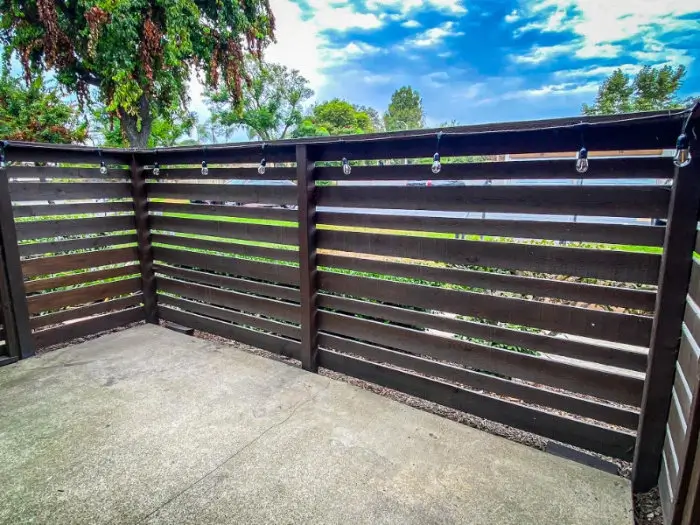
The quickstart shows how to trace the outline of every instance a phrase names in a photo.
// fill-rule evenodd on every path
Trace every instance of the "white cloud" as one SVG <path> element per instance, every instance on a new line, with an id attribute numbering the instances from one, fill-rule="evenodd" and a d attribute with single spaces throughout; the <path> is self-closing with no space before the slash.
<path id="1" fill-rule="evenodd" d="M 531 21 L 514 31 L 516 35 L 532 30 L 555 32 L 572 31 L 577 37 L 576 55 L 580 58 L 612 58 L 620 55 L 622 48 L 618 43 L 622 41 L 643 42 L 645 49 L 635 58 L 652 62 L 664 62 L 663 54 L 676 54 L 682 63 L 689 64 L 694 59 L 685 52 L 680 52 L 671 45 L 662 45 L 661 39 L 673 31 L 686 30 L 697 30 L 697 20 L 683 19 L 684 15 L 700 12 L 700 4 L 691 1 L 681 2 L 665 2 L 658 0 L 525 0 L 522 7 L 523 14 Z"/>
<path id="2" fill-rule="evenodd" d="M 375 54 L 381 51 L 381 49 L 361 41 L 353 41 L 342 48 L 328 49 L 322 50 L 322 56 L 324 59 L 343 62 L 362 56 L 367 55 Z"/>
<path id="3" fill-rule="evenodd" d="M 416 28 L 421 27 L 421 25 L 418 21 L 414 20 L 408 20 L 404 22 L 401 25 L 406 28 Z"/>
<path id="4" fill-rule="evenodd" d="M 533 97 L 539 97 L 557 95 L 566 95 L 595 92 L 599 89 L 599 82 L 589 82 L 581 84 L 570 82 L 569 83 L 553 84 L 545 85 L 538 88 L 533 88 L 507 93 L 502 96 L 503 99 L 515 99 Z"/>
<path id="5" fill-rule="evenodd" d="M 572 52 L 575 46 L 571 44 L 558 44 L 560 45 L 546 46 L 536 46 L 530 49 L 528 53 L 521 55 L 513 55 L 510 57 L 512 61 L 518 64 L 525 64 L 534 65 L 542 63 L 552 59 L 552 58 Z"/>
<path id="6" fill-rule="evenodd" d="M 455 31 L 455 25 L 453 21 L 448 21 L 439 26 L 427 30 L 415 36 L 414 38 L 407 40 L 407 44 L 416 47 L 432 47 L 441 43 L 447 37 L 461 36 L 465 33 Z"/>
<path id="7" fill-rule="evenodd" d="M 560 79 L 585 78 L 603 78 L 607 77 L 617 69 L 621 69 L 625 74 L 632 75 L 636 74 L 641 69 L 641 65 L 629 64 L 624 64 L 617 66 L 595 66 L 572 70 L 561 70 L 554 73 L 554 77 Z"/>
<path id="8" fill-rule="evenodd" d="M 513 23 L 519 20 L 520 19 L 520 15 L 517 9 L 513 9 L 510 13 L 505 16 L 504 19 L 506 23 Z"/>
<path id="9" fill-rule="evenodd" d="M 438 11 L 453 15 L 465 15 L 468 11 L 464 4 L 463 0 L 368 0 L 365 7 L 371 12 L 391 10 L 396 11 L 405 17 L 412 11 L 425 10 Z"/>
<path id="10" fill-rule="evenodd" d="M 356 10 L 354 5 L 347 0 L 338 0 L 331 2 L 324 0 L 308 0 L 311 16 L 308 20 L 313 28 L 318 32 L 330 29 L 341 31 L 346 31 L 353 28 L 372 29 L 376 29 L 382 26 L 383 22 L 377 14 L 368 12 L 360 12 Z M 280 17 L 274 7 L 275 0 L 271 4 L 272 10 L 280 24 L 284 24 L 284 18 Z"/>

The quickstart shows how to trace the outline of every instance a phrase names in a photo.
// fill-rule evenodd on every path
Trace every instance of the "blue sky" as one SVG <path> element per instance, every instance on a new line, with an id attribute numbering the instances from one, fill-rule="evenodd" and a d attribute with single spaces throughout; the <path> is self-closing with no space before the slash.
<path id="1" fill-rule="evenodd" d="M 654 0 L 270 0 L 277 19 L 277 43 L 268 49 L 266 58 L 300 70 L 310 80 L 318 101 L 339 97 L 384 111 L 395 88 L 409 84 L 422 93 L 429 126 L 454 119 L 464 124 L 497 121 L 544 118 L 580 114 L 581 103 L 592 101 L 601 80 L 618 66 L 631 75 L 643 65 L 683 64 L 690 68 L 682 94 L 700 93 L 700 64 L 693 64 L 693 58 L 700 55 L 700 2 L 666 2 Z M 193 109 L 202 110 L 198 86 L 193 86 Z"/>

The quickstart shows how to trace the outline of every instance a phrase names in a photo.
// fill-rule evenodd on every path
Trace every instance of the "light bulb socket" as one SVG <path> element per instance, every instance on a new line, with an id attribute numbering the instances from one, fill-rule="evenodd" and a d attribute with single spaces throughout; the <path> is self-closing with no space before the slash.
<path id="1" fill-rule="evenodd" d="M 202 169 L 203 168 L 207 168 L 207 161 L 205 160 L 203 160 L 201 164 Z"/>
<path id="2" fill-rule="evenodd" d="M 440 154 L 436 152 L 433 157 L 433 161 L 436 162 L 440 162 L 441 158 L 440 159 Z"/>
<path id="3" fill-rule="evenodd" d="M 260 163 L 260 167 L 261 166 L 265 167 L 266 165 L 266 159 L 264 158 L 262 158 Z"/>
<path id="4" fill-rule="evenodd" d="M 688 136 L 684 133 L 682 133 L 677 139 L 676 145 L 676 149 L 678 150 L 687 149 L 689 148 L 689 141 Z"/>
<path id="5" fill-rule="evenodd" d="M 588 150 L 584 147 L 582 147 L 579 151 L 577 157 L 579 159 L 587 159 L 588 157 Z"/>

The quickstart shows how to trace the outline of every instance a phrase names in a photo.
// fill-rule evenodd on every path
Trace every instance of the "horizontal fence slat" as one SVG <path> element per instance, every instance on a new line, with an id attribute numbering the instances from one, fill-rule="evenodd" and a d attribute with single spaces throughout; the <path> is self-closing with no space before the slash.
<path id="1" fill-rule="evenodd" d="M 296 198 L 297 190 L 295 185 L 286 186 L 272 185 L 265 186 L 261 185 L 193 184 L 161 183 L 148 183 L 147 188 L 149 199 L 160 198 L 168 198 L 194 200 L 209 200 L 223 202 L 252 203 L 282 205 L 296 204 Z"/>
<path id="2" fill-rule="evenodd" d="M 470 241 L 365 233 L 319 230 L 318 235 L 319 248 L 356 253 L 364 253 L 402 258 L 439 261 L 453 264 L 490 267 L 586 277 L 653 284 L 657 282 L 661 255 L 617 251 L 532 245 L 502 242 Z"/>
<path id="3" fill-rule="evenodd" d="M 32 329 L 36 329 L 69 321 L 86 318 L 96 315 L 137 306 L 143 301 L 142 294 L 138 293 L 130 296 L 100 302 L 85 306 L 63 310 L 45 315 L 34 317 L 30 320 L 30 325 Z"/>
<path id="4" fill-rule="evenodd" d="M 436 261 L 454 264 L 536 272 L 651 284 L 657 284 L 661 257 L 656 254 L 533 245 L 515 243 L 426 238 L 410 236 L 319 230 L 317 236 L 319 249 L 388 256 L 393 257 Z"/>
<path id="5" fill-rule="evenodd" d="M 89 202 L 74 204 L 56 204 L 34 205 L 18 205 L 13 207 L 14 218 L 50 216 L 75 215 L 80 214 L 126 213 L 133 215 L 133 202 L 121 201 L 123 202 Z"/>
<path id="6" fill-rule="evenodd" d="M 603 159 L 591 157 L 588 171 L 583 175 L 571 169 L 575 159 L 573 153 L 571 160 L 532 160 L 516 162 L 443 163 L 439 174 L 432 173 L 427 165 L 415 165 L 353 166 L 351 174 L 346 177 L 338 167 L 316 167 L 314 173 L 316 180 L 394 180 L 398 181 L 411 180 L 474 180 L 507 179 L 627 179 L 637 178 L 652 179 L 666 179 L 673 175 L 666 158 L 637 158 Z"/>
<path id="7" fill-rule="evenodd" d="M 297 218 L 296 211 L 290 209 L 266 207 L 253 207 L 222 205 L 194 204 L 188 204 L 164 202 L 149 202 L 149 213 L 181 214 L 211 216 L 243 218 L 255 219 L 284 221 L 292 223 L 297 223 Z"/>
<path id="8" fill-rule="evenodd" d="M 140 267 L 136 264 L 94 271 L 83 272 L 75 274 L 65 275 L 47 279 L 42 279 L 25 282 L 25 292 L 29 294 L 49 289 L 88 283 L 99 280 L 138 274 L 140 274 Z"/>
<path id="9" fill-rule="evenodd" d="M 18 240 L 22 240 L 55 237 L 64 237 L 73 235 L 103 233 L 117 231 L 127 231 L 135 229 L 134 218 L 129 216 L 112 216 L 108 217 L 104 217 L 58 220 L 45 220 L 30 222 L 21 222 L 16 224 Z"/>
<path id="10" fill-rule="evenodd" d="M 518 238 L 575 241 L 585 241 L 615 244 L 653 246 L 663 246 L 665 228 L 658 226 L 603 224 L 572 222 L 560 222 L 521 220 L 475 219 L 358 213 L 324 212 L 317 213 L 317 224 L 358 228 L 369 228 L 410 231 L 499 236 Z"/>
<path id="11" fill-rule="evenodd" d="M 273 335 L 255 331 L 247 328 L 171 308 L 166 306 L 159 306 L 160 315 L 162 319 L 184 326 L 230 339 L 268 351 L 290 357 L 298 358 L 300 354 L 300 343 L 297 341 Z"/>
<path id="12" fill-rule="evenodd" d="M 22 268 L 25 279 L 42 275 L 57 274 L 63 272 L 77 270 L 85 268 L 94 268 L 107 265 L 131 262 L 137 260 L 137 253 L 134 247 L 104 250 L 41 258 L 26 260 L 22 262 Z"/>
<path id="13" fill-rule="evenodd" d="M 152 230 L 168 231 L 217 237 L 224 237 L 228 239 L 235 239 L 291 245 L 296 245 L 298 241 L 298 233 L 297 228 L 222 221 L 175 218 L 176 217 L 151 216 L 150 225 Z"/>
<path id="14" fill-rule="evenodd" d="M 347 269 L 386 276 L 394 276 L 487 289 L 500 290 L 540 297 L 549 297 L 593 304 L 610 305 L 649 311 L 654 311 L 656 293 L 652 291 L 598 285 L 495 273 L 378 260 L 320 253 L 317 257 L 318 266 L 323 267 Z"/>
<path id="15" fill-rule="evenodd" d="M 125 169 L 118 169 L 110 168 L 106 174 L 102 174 L 99 167 L 90 168 L 74 167 L 51 167 L 29 166 L 9 166 L 7 175 L 11 178 L 28 178 L 51 179 L 129 179 L 129 170 Z"/>
<path id="16" fill-rule="evenodd" d="M 206 303 L 233 308 L 255 314 L 262 315 L 296 323 L 300 323 L 301 314 L 299 306 L 275 300 L 198 284 L 165 278 L 160 278 L 159 283 L 159 291 L 176 295 Z"/>
<path id="17" fill-rule="evenodd" d="M 700 349 L 693 336 L 685 322 L 682 326 L 680 344 L 677 362 L 692 391 L 696 388 L 700 375 Z"/>
<path id="18" fill-rule="evenodd" d="M 45 201 L 89 199 L 131 198 L 130 189 L 130 184 L 124 183 L 18 183 L 10 183 L 10 194 L 13 201 Z"/>
<path id="19" fill-rule="evenodd" d="M 674 382 L 674 392 L 680 404 L 685 421 L 690 421 L 691 417 L 691 410 L 693 391 L 695 390 L 690 389 L 687 381 L 680 366 L 676 366 L 676 372 Z"/>
<path id="20" fill-rule="evenodd" d="M 329 334 L 321 333 L 319 337 L 319 345 L 325 348 L 352 354 L 374 362 L 385 363 L 420 373 L 427 376 L 462 384 L 468 387 L 491 392 L 499 395 L 520 399 L 526 402 L 575 414 L 631 429 L 636 430 L 638 422 L 638 414 L 634 411 L 531 386 L 466 369 L 361 342 Z"/>
<path id="21" fill-rule="evenodd" d="M 298 289 L 283 286 L 264 283 L 199 271 L 176 267 L 157 264 L 155 268 L 156 273 L 162 275 L 182 280 L 187 280 L 207 285 L 279 299 L 300 302 L 300 293 Z"/>
<path id="22" fill-rule="evenodd" d="M 134 308 L 128 309 L 83 320 L 54 328 L 51 328 L 34 333 L 34 338 L 35 342 L 38 347 L 45 347 L 68 342 L 74 339 L 97 334 L 101 332 L 125 326 L 132 323 L 143 321 L 144 317 L 143 310 L 140 306 Z"/>
<path id="23" fill-rule="evenodd" d="M 697 258 L 693 257 L 692 261 L 691 270 L 691 275 L 690 277 L 688 294 L 696 304 L 700 304 L 700 262 Z"/>
<path id="24" fill-rule="evenodd" d="M 294 339 L 300 340 L 300 328 L 292 325 L 222 308 L 218 307 L 161 294 L 158 297 L 159 304 L 174 306 L 179 309 L 219 320 L 226 321 L 262 330 Z"/>
<path id="25" fill-rule="evenodd" d="M 686 445 L 686 430 L 687 426 L 682 416 L 680 406 L 675 394 L 672 393 L 668 421 L 668 431 L 673 443 L 675 454 L 679 461 L 679 463 L 684 461 Z"/>
<path id="26" fill-rule="evenodd" d="M 30 314 L 34 315 L 39 313 L 45 311 L 74 306 L 136 292 L 141 290 L 141 282 L 140 277 L 105 283 L 85 286 L 68 290 L 30 296 L 27 300 Z"/>
<path id="27" fill-rule="evenodd" d="M 661 461 L 661 466 L 658 487 L 662 512 L 664 517 L 669 520 L 671 516 L 674 501 L 673 496 L 673 490 L 671 484 L 669 471 L 665 460 L 662 456 Z"/>
<path id="28" fill-rule="evenodd" d="M 504 350 L 466 341 L 443 337 L 411 329 L 388 325 L 345 315 L 322 311 L 318 313 L 319 330 L 362 340 L 405 351 L 417 355 L 426 356 L 470 367 L 585 394 L 620 403 L 638 406 L 641 401 L 643 380 L 630 376 L 567 364 L 508 350 Z"/>
<path id="29" fill-rule="evenodd" d="M 119 245 L 132 244 L 137 242 L 136 234 L 122 234 L 118 235 L 112 235 L 80 238 L 71 240 L 63 240 L 25 244 L 18 245 L 21 257 L 27 257 L 37 255 L 51 254 L 81 250 L 90 250 L 104 248 L 108 248 Z"/>
<path id="30" fill-rule="evenodd" d="M 567 443 L 610 456 L 627 460 L 631 459 L 634 446 L 634 435 L 591 424 L 539 410 L 456 387 L 450 384 L 416 375 L 327 350 L 322 348 L 319 352 L 319 365 L 325 368 L 396 390 L 443 405 L 559 441 Z"/>
<path id="31" fill-rule="evenodd" d="M 437 330 L 448 333 L 461 335 L 492 342 L 498 342 L 550 354 L 565 356 L 585 361 L 589 361 L 645 373 L 647 361 L 645 353 L 592 344 L 566 339 L 463 320 L 365 301 L 321 294 L 317 298 L 318 306 L 326 309 L 372 317 L 376 319 Z"/>
<path id="32" fill-rule="evenodd" d="M 621 187 L 599 186 L 495 186 L 419 187 L 346 186 L 318 186 L 318 206 L 356 208 L 367 208 L 450 211 L 463 212 L 467 211 L 497 213 L 576 215 L 617 217 L 641 217 L 645 218 L 666 217 L 671 190 L 667 187 L 649 186 L 629 186 Z"/>
<path id="33" fill-rule="evenodd" d="M 409 306 L 447 312 L 525 326 L 584 336 L 596 339 L 648 347 L 652 319 L 647 317 L 603 311 L 504 297 L 419 285 L 384 281 L 329 272 L 319 272 L 319 289 L 334 293 L 366 298 L 403 306 Z"/>
<path id="34" fill-rule="evenodd" d="M 166 244 L 172 246 L 184 247 L 247 256 L 265 258 L 272 260 L 295 262 L 298 260 L 298 251 L 236 243 L 208 240 L 178 235 L 152 234 L 152 244 Z"/>
<path id="35" fill-rule="evenodd" d="M 158 177 L 153 177 L 152 172 L 148 171 L 146 173 L 147 178 L 154 178 L 160 180 L 176 179 L 195 180 L 211 180 L 215 179 L 236 180 L 254 180 L 259 183 L 269 180 L 296 180 L 296 168 L 272 167 L 266 167 L 264 176 L 259 174 L 256 167 L 237 167 L 215 168 L 209 167 L 207 175 L 202 175 L 201 168 L 161 168 Z"/>
<path id="36" fill-rule="evenodd" d="M 299 285 L 299 269 L 294 267 L 220 256 L 203 254 L 181 250 L 170 249 L 157 246 L 153 248 L 155 260 L 170 264 L 202 269 L 217 272 L 221 272 L 232 276 L 253 278 L 274 283 L 293 285 Z"/>

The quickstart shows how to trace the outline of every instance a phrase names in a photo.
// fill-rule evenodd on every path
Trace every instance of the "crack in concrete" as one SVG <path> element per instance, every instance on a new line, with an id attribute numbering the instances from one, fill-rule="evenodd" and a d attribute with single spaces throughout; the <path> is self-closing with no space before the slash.
<path id="1" fill-rule="evenodd" d="M 255 444 L 268 433 L 280 427 L 289 421 L 301 407 L 313 401 L 330 387 L 332 380 L 329 378 L 324 388 L 295 405 L 288 416 L 281 421 L 273 424 L 264 430 L 258 435 L 229 456 L 219 464 L 170 498 L 151 512 L 142 518 L 138 519 L 135 523 L 139 524 L 145 522 L 164 508 L 198 484 L 208 478 L 238 456 L 240 454 Z"/>

